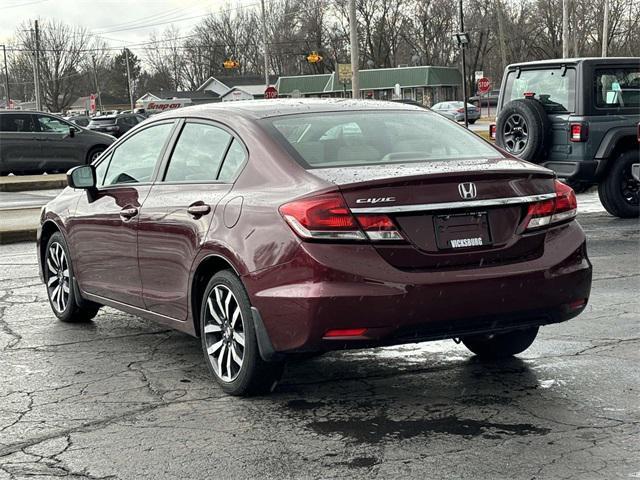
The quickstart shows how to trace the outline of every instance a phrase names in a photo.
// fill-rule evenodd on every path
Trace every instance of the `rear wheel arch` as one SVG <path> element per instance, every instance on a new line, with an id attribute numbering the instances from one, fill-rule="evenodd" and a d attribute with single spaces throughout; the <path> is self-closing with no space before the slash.
<path id="1" fill-rule="evenodd" d="M 221 271 L 226 270 L 232 271 L 236 276 L 240 277 L 238 270 L 229 259 L 222 255 L 218 254 L 211 254 L 202 259 L 198 265 L 194 273 L 191 281 L 190 296 L 191 300 L 190 302 L 194 329 L 196 336 L 200 336 L 200 311 L 202 306 L 204 294 L 208 283 L 212 276 Z"/>
<path id="2" fill-rule="evenodd" d="M 91 147 L 87 153 L 86 159 L 86 163 L 89 164 L 92 162 L 92 158 L 95 153 L 97 152 L 101 153 L 105 151 L 108 147 L 107 145 L 99 144 L 98 145 L 94 145 Z"/>
<path id="3" fill-rule="evenodd" d="M 608 175 L 617 158 L 628 151 L 638 151 L 638 146 L 636 134 L 619 137 L 612 148 L 611 147 L 606 156 L 602 158 L 596 172 L 596 177 L 601 181 Z"/>

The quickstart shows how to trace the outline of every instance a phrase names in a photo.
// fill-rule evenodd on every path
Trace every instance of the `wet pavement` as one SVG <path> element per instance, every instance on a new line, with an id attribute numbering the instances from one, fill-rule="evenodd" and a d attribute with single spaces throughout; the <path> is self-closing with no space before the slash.
<path id="1" fill-rule="evenodd" d="M 532 347 L 516 358 L 495 364 L 478 362 L 463 346 L 447 341 L 331 354 L 290 365 L 275 392 L 269 396 L 242 400 L 225 396 L 209 378 L 197 340 L 146 321 L 106 308 L 94 322 L 83 326 L 56 322 L 46 301 L 44 287 L 39 283 L 33 244 L 0 246 L 0 479 L 53 478 L 87 479 L 268 478 L 401 478 L 502 479 L 640 479 L 640 239 L 640 223 L 636 220 L 618 220 L 601 213 L 582 214 L 581 222 L 589 237 L 589 252 L 594 265 L 593 295 L 585 314 L 567 323 L 545 327 Z"/>

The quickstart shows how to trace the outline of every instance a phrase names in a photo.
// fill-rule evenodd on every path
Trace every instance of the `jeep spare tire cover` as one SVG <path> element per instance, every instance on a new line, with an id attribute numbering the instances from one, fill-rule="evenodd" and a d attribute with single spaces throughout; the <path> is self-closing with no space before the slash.
<path id="1" fill-rule="evenodd" d="M 545 110 L 541 103 L 534 99 L 516 99 L 506 104 L 499 113 L 496 124 L 496 144 L 518 158 L 535 163 L 540 163 L 545 160 L 547 147 L 549 140 L 550 123 Z"/>

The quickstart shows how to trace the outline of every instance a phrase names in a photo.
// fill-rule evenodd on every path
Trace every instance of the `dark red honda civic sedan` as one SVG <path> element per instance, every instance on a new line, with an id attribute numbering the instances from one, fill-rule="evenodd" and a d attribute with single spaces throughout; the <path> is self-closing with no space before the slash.
<path id="1" fill-rule="evenodd" d="M 416 106 L 387 102 L 340 100 L 273 100 L 193 106 L 151 117 L 109 147 L 93 165 L 76 167 L 68 173 L 69 187 L 43 209 L 37 243 L 41 272 L 54 313 L 61 321 L 88 321 L 103 305 L 141 316 L 201 338 L 206 364 L 226 393 L 242 395 L 269 391 L 280 377 L 285 360 L 336 349 L 359 348 L 451 338 L 460 340 L 474 353 L 491 359 L 520 353 L 532 344 L 541 325 L 569 320 L 584 310 L 590 293 L 592 269 L 587 256 L 584 232 L 575 220 L 577 206 L 574 193 L 547 169 L 515 159 L 445 118 Z"/>

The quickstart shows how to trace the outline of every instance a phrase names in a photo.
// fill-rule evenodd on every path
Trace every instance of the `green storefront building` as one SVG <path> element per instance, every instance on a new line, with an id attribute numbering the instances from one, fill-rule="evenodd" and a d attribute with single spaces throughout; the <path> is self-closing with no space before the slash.
<path id="1" fill-rule="evenodd" d="M 395 93 L 398 84 L 401 98 L 414 100 L 427 106 L 444 101 L 459 100 L 461 96 L 461 73 L 455 68 L 449 67 L 419 66 L 379 69 L 359 70 L 361 97 L 390 100 L 398 97 Z M 291 76 L 280 77 L 275 85 L 280 97 L 338 97 L 351 96 L 351 83 L 344 84 L 339 81 L 338 76 L 335 72 L 330 74 Z"/>

